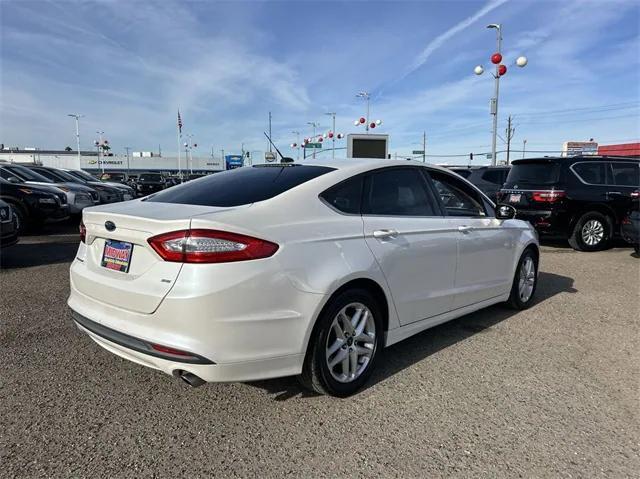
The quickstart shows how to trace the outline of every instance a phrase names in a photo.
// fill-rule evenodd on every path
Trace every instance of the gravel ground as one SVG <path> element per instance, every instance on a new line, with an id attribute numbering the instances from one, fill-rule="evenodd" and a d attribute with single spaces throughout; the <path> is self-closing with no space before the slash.
<path id="1" fill-rule="evenodd" d="M 346 401 L 312 395 L 301 390 L 294 378 L 242 384 L 210 384 L 194 390 L 168 376 L 121 359 L 100 348 L 74 327 L 67 312 L 68 268 L 76 248 L 76 235 L 59 234 L 45 237 L 26 237 L 20 244 L 3 252 L 0 276 L 0 477 L 282 477 L 563 477 L 637 477 L 640 470 L 639 382 L 640 261 L 625 247 L 598 253 L 577 253 L 564 246 L 544 246 L 536 306 L 519 313 L 498 306 L 449 322 L 387 349 L 368 388 Z"/>

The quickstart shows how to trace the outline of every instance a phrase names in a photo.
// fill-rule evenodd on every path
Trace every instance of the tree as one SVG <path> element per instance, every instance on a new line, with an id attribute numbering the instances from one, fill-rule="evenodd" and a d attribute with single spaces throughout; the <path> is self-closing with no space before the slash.
<path id="1" fill-rule="evenodd" d="M 72 151 L 72 148 L 70 146 L 66 146 L 64 150 L 68 152 Z"/>

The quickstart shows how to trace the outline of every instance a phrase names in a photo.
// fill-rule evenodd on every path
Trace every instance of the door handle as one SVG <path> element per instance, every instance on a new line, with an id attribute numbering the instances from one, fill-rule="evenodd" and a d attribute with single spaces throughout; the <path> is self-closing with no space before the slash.
<path id="1" fill-rule="evenodd" d="M 473 227 L 465 225 L 461 225 L 463 226 L 458 226 L 458 231 L 462 233 L 467 234 L 473 230 Z"/>
<path id="2" fill-rule="evenodd" d="M 606 195 L 611 196 L 622 196 L 622 193 L 618 191 L 611 191 L 606 193 L 608 194 Z"/>
<path id="3" fill-rule="evenodd" d="M 383 229 L 379 230 L 375 230 L 373 233 L 374 238 L 381 239 L 388 239 L 396 237 L 399 233 L 395 230 L 391 229 Z"/>

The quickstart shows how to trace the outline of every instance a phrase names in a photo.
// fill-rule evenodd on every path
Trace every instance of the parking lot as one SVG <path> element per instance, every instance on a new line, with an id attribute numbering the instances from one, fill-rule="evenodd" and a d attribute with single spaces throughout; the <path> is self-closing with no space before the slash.
<path id="1" fill-rule="evenodd" d="M 171 377 L 124 360 L 100 348 L 75 328 L 67 313 L 68 269 L 78 244 L 74 224 L 51 226 L 47 236 L 27 236 L 1 256 L 0 359 L 4 371 L 0 377 L 0 477 L 193 477 L 197 476 L 306 477 L 435 477 L 439 476 L 514 477 L 636 477 L 640 466 L 640 398 L 639 299 L 640 260 L 624 245 L 599 253 L 579 253 L 561 244 L 543 246 L 537 304 L 522 313 L 496 306 L 427 331 L 387 349 L 367 388 L 347 400 L 309 395 L 291 378 L 243 384 L 209 384 L 194 390 Z"/>

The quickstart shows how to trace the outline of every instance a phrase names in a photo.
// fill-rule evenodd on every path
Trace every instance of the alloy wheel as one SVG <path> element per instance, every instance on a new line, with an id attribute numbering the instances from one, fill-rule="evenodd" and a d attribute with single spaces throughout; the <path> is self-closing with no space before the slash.
<path id="1" fill-rule="evenodd" d="M 530 299 L 534 288 L 536 278 L 535 265 L 531 256 L 527 256 L 523 262 L 520 269 L 520 273 L 518 291 L 519 297 L 522 302 L 525 303 Z"/>
<path id="2" fill-rule="evenodd" d="M 590 246 L 594 246 L 601 242 L 604 237 L 604 227 L 602 223 L 597 220 L 593 219 L 586 222 L 583 226 L 581 232 L 582 239 L 586 245 Z"/>
<path id="3" fill-rule="evenodd" d="M 360 303 L 350 303 L 339 311 L 332 323 L 327 339 L 325 354 L 328 369 L 335 380 L 342 383 L 348 383 L 354 381 L 367 369 L 376 349 L 376 329 L 373 315 L 367 307 Z"/>

